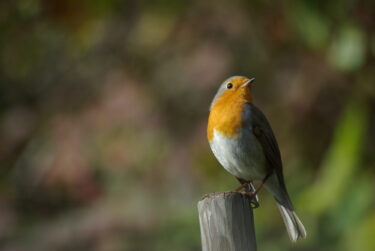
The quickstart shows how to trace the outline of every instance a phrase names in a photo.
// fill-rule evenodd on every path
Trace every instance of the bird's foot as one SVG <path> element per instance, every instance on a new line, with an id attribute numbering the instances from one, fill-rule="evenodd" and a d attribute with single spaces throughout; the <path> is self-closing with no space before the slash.
<path id="1" fill-rule="evenodd" d="M 253 209 L 254 208 L 258 208 L 260 206 L 259 203 L 259 199 L 257 195 L 258 189 L 256 189 L 252 183 L 253 182 L 246 182 L 246 189 L 244 193 L 246 195 L 250 197 L 251 198 L 251 202 L 250 203 Z"/>
<path id="2" fill-rule="evenodd" d="M 251 204 L 252 208 L 258 208 L 259 206 L 259 200 L 257 195 L 257 191 L 258 193 L 259 189 L 255 189 L 255 188 L 252 183 L 252 182 L 239 179 L 239 180 L 241 183 L 242 184 L 233 191 L 234 192 L 239 192 L 248 196 L 251 197 Z M 240 191 L 244 189 L 246 190 L 244 191 Z"/>
<path id="3" fill-rule="evenodd" d="M 246 191 L 248 192 L 243 192 L 243 194 L 251 198 L 250 203 L 252 208 L 258 208 L 260 206 L 258 197 L 256 191 Z"/>

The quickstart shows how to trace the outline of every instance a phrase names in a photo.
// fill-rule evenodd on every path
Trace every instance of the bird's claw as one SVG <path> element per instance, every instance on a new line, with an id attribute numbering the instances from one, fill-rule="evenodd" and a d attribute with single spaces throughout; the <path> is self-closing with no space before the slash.
<path id="1" fill-rule="evenodd" d="M 259 201 L 259 199 L 257 195 L 257 191 L 251 182 L 247 183 L 246 184 L 246 191 L 243 193 L 251 198 L 251 199 L 250 203 L 252 208 L 258 208 L 260 206 Z"/>
<path id="2" fill-rule="evenodd" d="M 250 203 L 251 207 L 254 208 L 258 208 L 260 206 L 259 201 L 257 194 L 253 191 L 249 192 L 245 192 L 242 194 L 249 196 L 251 198 Z"/>

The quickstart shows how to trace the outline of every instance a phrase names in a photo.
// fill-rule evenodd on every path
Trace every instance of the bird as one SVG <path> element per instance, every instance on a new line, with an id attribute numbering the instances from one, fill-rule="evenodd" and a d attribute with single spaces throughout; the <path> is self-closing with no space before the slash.
<path id="1" fill-rule="evenodd" d="M 266 117 L 260 109 L 253 104 L 252 89 L 255 78 L 249 78 L 242 76 L 232 76 L 224 81 L 220 86 L 210 105 L 210 109 L 207 128 L 207 136 L 212 152 L 220 164 L 242 184 L 237 190 L 247 187 L 247 192 L 254 198 L 263 186 L 271 193 L 276 201 L 287 230 L 290 240 L 294 242 L 301 238 L 306 238 L 307 233 L 303 224 L 295 212 L 292 202 L 287 191 L 284 179 L 282 163 L 280 151 L 275 137 L 270 125 Z M 261 185 L 254 190 L 253 181 L 261 181 Z"/>

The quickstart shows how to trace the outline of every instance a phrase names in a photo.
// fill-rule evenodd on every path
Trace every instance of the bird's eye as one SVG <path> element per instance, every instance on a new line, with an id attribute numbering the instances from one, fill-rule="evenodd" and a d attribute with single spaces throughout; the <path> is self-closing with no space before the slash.
<path id="1" fill-rule="evenodd" d="M 233 84 L 232 83 L 228 83 L 227 85 L 227 89 L 231 89 L 233 86 Z"/>

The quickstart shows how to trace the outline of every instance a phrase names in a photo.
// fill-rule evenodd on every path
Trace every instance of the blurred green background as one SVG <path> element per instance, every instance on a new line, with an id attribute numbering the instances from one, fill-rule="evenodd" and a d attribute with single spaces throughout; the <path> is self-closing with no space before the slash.
<path id="1" fill-rule="evenodd" d="M 220 83 L 230 75 L 246 75 L 257 79 L 253 89 L 256 104 L 264 111 L 272 125 L 282 152 L 286 182 L 297 211 L 308 231 L 308 238 L 295 244 L 290 243 L 275 203 L 266 190 L 260 193 L 261 207 L 255 211 L 258 250 L 375 250 L 375 2 L 370 0 L 295 1 L 202 1 L 58 0 L 0 1 L 0 249 L 5 251 L 74 250 L 112 251 L 123 250 L 201 250 L 196 204 L 202 195 L 210 192 L 230 190 L 237 186 L 236 180 L 223 169 L 214 158 L 206 141 L 205 130 L 209 105 Z"/>

